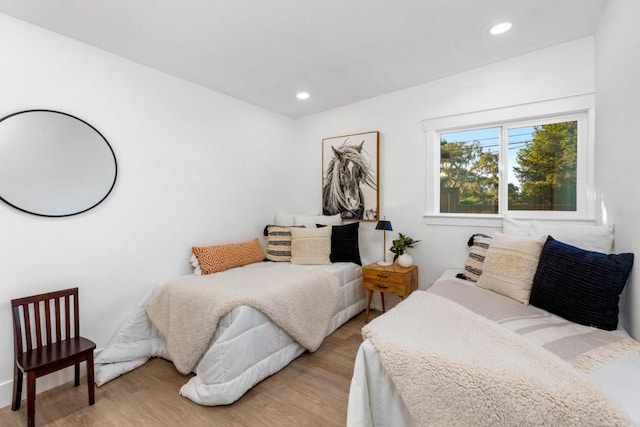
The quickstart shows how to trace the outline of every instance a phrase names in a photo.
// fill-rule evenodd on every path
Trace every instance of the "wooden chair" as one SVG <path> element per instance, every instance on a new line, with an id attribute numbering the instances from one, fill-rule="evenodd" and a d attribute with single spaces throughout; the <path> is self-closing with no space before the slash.
<path id="1" fill-rule="evenodd" d="M 15 357 L 12 410 L 19 410 L 21 402 L 23 374 L 27 376 L 27 404 L 28 426 L 35 426 L 36 378 L 73 365 L 75 366 L 75 387 L 80 384 L 80 363 L 86 360 L 89 405 L 93 405 L 95 401 L 93 354 L 95 343 L 79 335 L 79 316 L 78 287 L 11 300 L 13 316 Z"/>

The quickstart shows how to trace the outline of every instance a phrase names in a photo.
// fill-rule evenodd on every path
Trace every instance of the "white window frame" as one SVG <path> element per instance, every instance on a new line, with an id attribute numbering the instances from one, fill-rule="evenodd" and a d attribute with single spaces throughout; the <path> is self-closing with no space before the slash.
<path id="1" fill-rule="evenodd" d="M 595 220 L 594 161 L 594 125 L 595 103 L 593 94 L 582 95 L 461 114 L 423 120 L 423 127 L 426 137 L 426 211 L 424 215 L 427 224 L 444 225 L 467 225 L 500 227 L 504 216 L 520 219 L 563 220 Z M 503 143 L 500 148 L 499 173 L 500 184 L 499 191 L 499 212 L 494 214 L 440 213 L 440 134 L 473 129 L 502 126 L 502 141 L 508 141 L 507 134 L 509 127 L 518 127 L 549 122 L 567 121 L 578 120 L 576 211 L 508 211 L 508 199 L 507 194 L 508 172 L 505 166 L 507 161 L 507 144 Z"/>

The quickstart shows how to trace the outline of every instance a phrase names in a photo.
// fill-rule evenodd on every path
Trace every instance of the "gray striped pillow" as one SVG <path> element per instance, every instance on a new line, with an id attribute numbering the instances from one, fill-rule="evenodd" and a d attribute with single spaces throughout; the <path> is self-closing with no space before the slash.
<path id="1" fill-rule="evenodd" d="M 266 227 L 266 235 L 267 249 L 266 258 L 271 261 L 282 262 L 290 262 L 291 258 L 291 227 L 285 227 L 270 225 Z"/>
<path id="2" fill-rule="evenodd" d="M 465 269 L 462 278 L 476 282 L 482 273 L 483 265 L 487 251 L 492 240 L 490 236 L 483 234 L 473 234 L 469 240 L 468 244 L 470 247 L 470 251 L 465 265 Z"/>

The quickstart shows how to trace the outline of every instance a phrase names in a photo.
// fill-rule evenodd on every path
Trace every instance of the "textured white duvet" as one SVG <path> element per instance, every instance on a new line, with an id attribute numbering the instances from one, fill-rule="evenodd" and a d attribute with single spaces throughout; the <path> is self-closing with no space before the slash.
<path id="1" fill-rule="evenodd" d="M 306 350 L 259 311 L 247 306 L 240 306 L 221 318 L 210 346 L 194 369 L 195 375 L 181 389 L 179 393 L 197 403 L 205 405 L 231 404 L 261 380 L 277 372 Z M 123 325 L 115 337 L 96 358 L 96 384 L 101 385 L 118 376 L 142 365 L 151 357 L 168 358 L 164 341 L 147 318 L 144 308 L 154 293 L 150 291 L 137 308 L 135 312 Z M 298 266 L 289 264 L 264 262 L 241 267 L 245 269 L 265 269 L 265 275 L 270 268 L 293 268 L 297 269 L 320 268 L 337 277 L 340 286 L 338 307 L 330 323 L 327 336 L 364 308 L 364 293 L 361 286 L 361 268 L 353 263 L 337 263 L 320 266 Z"/>

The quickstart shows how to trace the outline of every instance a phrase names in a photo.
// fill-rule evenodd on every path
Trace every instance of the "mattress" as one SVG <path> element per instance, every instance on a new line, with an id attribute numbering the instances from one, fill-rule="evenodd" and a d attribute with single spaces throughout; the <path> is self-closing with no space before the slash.
<path id="1" fill-rule="evenodd" d="M 389 375 L 386 371 L 374 346 L 369 340 L 365 340 L 357 351 L 349 398 L 347 426 L 370 426 L 381 425 L 410 426 L 414 425 L 408 410 Z M 635 426 L 640 426 L 640 354 L 628 354 L 610 361 L 588 373 L 585 373 L 586 377 L 596 385 L 625 411 Z M 533 332 L 521 335 L 532 342 L 542 345 L 558 346 L 562 339 L 567 339 L 576 346 L 580 345 L 578 341 L 592 339 L 588 333 L 592 328 L 571 324 L 563 328 L 576 328 L 576 330 L 559 332 L 555 341 L 548 335 L 542 340 L 542 334 L 535 332 L 536 327 L 529 327 Z M 515 331 L 520 321 L 514 318 L 502 324 Z M 470 282 L 453 278 L 445 279 L 478 289 Z M 551 319 L 561 319 L 542 310 L 532 307 L 542 315 Z M 495 300 L 498 305 L 503 297 L 481 289 L 491 297 L 496 296 Z M 608 333 L 623 337 L 628 335 L 623 329 Z M 437 284 L 447 283 L 442 279 L 434 285 L 438 289 Z"/>
<path id="2" fill-rule="evenodd" d="M 180 389 L 180 394 L 200 404 L 212 406 L 233 403 L 252 387 L 263 379 L 277 372 L 306 350 L 259 311 L 249 306 L 241 306 L 232 310 L 220 319 L 211 344 L 194 369 L 195 375 Z M 100 385 L 143 364 L 151 357 L 162 357 L 168 359 L 163 340 L 148 320 L 144 308 L 153 295 L 150 291 L 141 302 L 133 315 L 125 322 L 116 336 L 96 358 L 96 384 Z M 352 263 L 334 263 L 329 265 L 309 266 L 286 264 L 286 268 L 299 269 L 323 269 L 337 278 L 340 286 L 338 306 L 332 318 L 326 335 L 330 334 L 352 317 L 364 309 L 365 303 L 361 282 L 361 267 Z M 270 268 L 283 268 L 284 263 L 263 262 L 240 267 L 244 269 L 263 269 L 267 275 Z"/>

